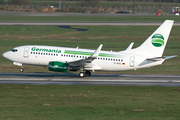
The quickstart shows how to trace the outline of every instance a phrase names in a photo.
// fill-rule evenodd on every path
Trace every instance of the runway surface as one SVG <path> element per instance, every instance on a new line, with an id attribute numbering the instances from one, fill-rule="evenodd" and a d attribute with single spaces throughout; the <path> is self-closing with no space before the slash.
<path id="1" fill-rule="evenodd" d="M 106 25 L 119 26 L 117 25 L 124 26 L 129 26 L 127 25 L 134 26 L 158 26 L 162 24 L 162 22 L 15 22 L 17 21 L 11 22 L 6 22 L 2 21 L 1 20 L 0 25 L 40 25 L 47 26 L 51 25 L 52 27 L 52 25 L 57 26 L 63 26 L 61 25 L 70 26 L 83 26 L 88 25 L 86 26 L 93 25 Z M 180 23 L 179 22 L 175 22 L 174 25 L 175 26 L 180 26 Z"/>
<path id="2" fill-rule="evenodd" d="M 68 73 L 64 74 L 60 73 L 0 73 L 0 84 L 20 84 L 47 85 L 109 85 L 128 86 L 180 86 L 180 75 L 142 75 L 120 74 L 93 74 L 92 76 L 83 78 L 79 78 L 78 74 Z"/>
<path id="3" fill-rule="evenodd" d="M 156 14 L 154 13 L 131 13 L 129 14 L 123 13 L 124 14 L 120 13 L 115 13 L 117 14 L 111 13 L 50 13 L 34 12 L 18 12 L 6 11 L 2 11 L 1 10 L 0 15 L 9 15 L 24 16 L 156 16 Z M 167 14 L 170 15 L 175 15 L 173 14 Z"/>
<path id="4" fill-rule="evenodd" d="M 39 22 L 29 21 L 30 22 L 16 21 L 8 21 L 10 22 L 4 21 L 0 21 L 0 25 L 44 25 L 54 25 L 59 26 L 57 25 L 73 26 L 90 25 L 111 25 L 115 26 L 119 25 L 124 26 L 122 25 L 128 26 L 126 25 L 137 26 L 144 26 L 142 25 L 150 26 L 154 25 L 158 26 L 162 24 L 162 22 L 41 22 L 43 21 Z M 147 13 L 125 14 L 121 14 L 103 13 L 91 13 L 93 14 L 87 13 L 50 13 L 32 12 L 12 12 L 10 11 L 6 12 L 2 12 L 1 10 L 0 15 L 7 15 L 24 16 L 103 16 L 110 17 L 117 16 L 115 17 L 131 16 L 156 16 L 156 14 L 154 13 Z M 174 26 L 180 26 L 180 23 L 176 22 L 175 21 Z M 175 14 L 169 14 L 171 16 Z"/>

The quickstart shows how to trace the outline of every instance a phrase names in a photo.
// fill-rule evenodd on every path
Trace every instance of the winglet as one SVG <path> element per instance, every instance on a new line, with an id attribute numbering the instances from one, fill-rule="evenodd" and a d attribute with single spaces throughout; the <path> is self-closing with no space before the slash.
<path id="1" fill-rule="evenodd" d="M 103 44 L 100 44 L 100 45 L 97 49 L 92 55 L 91 57 L 96 58 L 98 57 L 100 51 L 101 51 Z"/>

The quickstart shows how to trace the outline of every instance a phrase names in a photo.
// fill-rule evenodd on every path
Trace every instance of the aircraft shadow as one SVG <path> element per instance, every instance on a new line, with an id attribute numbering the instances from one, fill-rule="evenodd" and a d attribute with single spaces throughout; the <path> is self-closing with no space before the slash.
<path id="1" fill-rule="evenodd" d="M 89 29 L 76 28 L 72 28 L 71 26 L 59 26 L 60 28 L 73 29 L 77 30 L 78 31 L 88 31 Z"/>
<path id="2" fill-rule="evenodd" d="M 51 77 L 62 77 L 69 78 L 67 77 L 72 78 L 80 78 L 78 73 L 43 73 L 39 72 L 41 73 L 0 73 L 0 77 L 3 76 L 1 77 L 5 76 L 14 78 L 13 77 L 13 76 L 18 77 L 18 76 L 21 77 L 39 77 L 37 78 L 44 77 L 42 78 Z M 92 74 L 92 75 L 88 77 L 83 77 L 85 78 L 89 78 L 104 77 L 124 77 L 120 75 L 122 74 Z"/>

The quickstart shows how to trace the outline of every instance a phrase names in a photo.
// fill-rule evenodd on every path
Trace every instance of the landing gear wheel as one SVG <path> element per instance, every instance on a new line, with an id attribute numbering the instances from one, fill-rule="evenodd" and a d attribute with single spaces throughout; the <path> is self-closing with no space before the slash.
<path id="1" fill-rule="evenodd" d="M 91 72 L 90 71 L 86 71 L 85 74 L 87 77 L 91 76 Z"/>
<path id="2" fill-rule="evenodd" d="M 85 73 L 84 72 L 80 72 L 79 75 L 79 77 L 83 78 L 85 75 Z"/>
<path id="3" fill-rule="evenodd" d="M 22 68 L 20 68 L 19 71 L 22 72 L 25 70 Z"/>

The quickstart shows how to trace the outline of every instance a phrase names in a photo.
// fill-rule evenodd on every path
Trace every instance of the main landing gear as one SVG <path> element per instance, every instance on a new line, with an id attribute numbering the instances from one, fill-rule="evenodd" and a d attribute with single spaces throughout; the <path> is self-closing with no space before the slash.
<path id="1" fill-rule="evenodd" d="M 84 71 L 86 72 L 81 72 L 79 73 L 79 77 L 83 78 L 84 77 L 86 76 L 87 77 L 91 76 L 91 72 L 89 71 Z"/>

